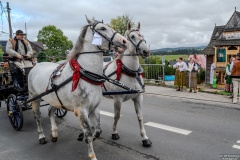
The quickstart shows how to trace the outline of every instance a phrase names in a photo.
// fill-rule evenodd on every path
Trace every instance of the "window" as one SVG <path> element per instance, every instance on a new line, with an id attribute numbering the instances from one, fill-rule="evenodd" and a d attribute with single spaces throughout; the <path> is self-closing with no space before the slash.
<path id="1" fill-rule="evenodd" d="M 234 33 L 231 33 L 231 38 L 234 38 Z"/>
<path id="2" fill-rule="evenodd" d="M 229 32 L 227 35 L 227 38 L 231 38 L 231 36 Z"/>

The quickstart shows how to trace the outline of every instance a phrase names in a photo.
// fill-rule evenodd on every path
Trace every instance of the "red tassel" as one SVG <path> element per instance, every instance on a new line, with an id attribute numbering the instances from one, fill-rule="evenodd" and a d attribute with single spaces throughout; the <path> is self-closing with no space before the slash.
<path id="1" fill-rule="evenodd" d="M 116 80 L 118 80 L 118 82 L 121 78 L 122 68 L 122 61 L 119 59 L 117 59 L 116 62 L 117 65 L 116 74 L 117 75 Z"/>
<path id="2" fill-rule="evenodd" d="M 81 74 L 80 76 L 80 65 L 77 60 L 71 59 L 70 61 L 70 65 L 73 70 L 72 83 L 72 92 L 76 89 L 80 79 Z"/>

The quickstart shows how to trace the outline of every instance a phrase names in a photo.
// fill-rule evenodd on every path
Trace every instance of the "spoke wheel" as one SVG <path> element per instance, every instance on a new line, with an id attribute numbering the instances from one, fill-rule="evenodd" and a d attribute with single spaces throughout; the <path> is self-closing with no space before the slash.
<path id="1" fill-rule="evenodd" d="M 55 113 L 55 115 L 59 118 L 63 118 L 67 113 L 67 111 L 62 109 L 57 109 Z"/>
<path id="2" fill-rule="evenodd" d="M 7 112 L 10 122 L 12 126 L 16 131 L 20 131 L 22 129 L 23 125 L 23 114 L 21 106 L 18 105 L 16 96 L 14 94 L 10 94 L 7 100 Z"/>

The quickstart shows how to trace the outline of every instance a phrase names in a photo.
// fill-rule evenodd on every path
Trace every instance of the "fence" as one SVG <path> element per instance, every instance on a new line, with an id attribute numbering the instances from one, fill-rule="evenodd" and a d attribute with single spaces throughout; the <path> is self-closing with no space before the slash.
<path id="1" fill-rule="evenodd" d="M 144 71 L 144 80 L 148 82 L 161 83 L 163 80 L 163 68 L 161 64 L 141 64 L 142 67 Z"/>

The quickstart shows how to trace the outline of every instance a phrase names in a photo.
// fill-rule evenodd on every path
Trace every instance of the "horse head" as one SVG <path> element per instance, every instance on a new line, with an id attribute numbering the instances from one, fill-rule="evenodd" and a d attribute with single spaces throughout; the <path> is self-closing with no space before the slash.
<path id="1" fill-rule="evenodd" d="M 127 39 L 118 33 L 110 27 L 104 24 L 103 21 L 99 21 L 94 18 L 92 20 L 90 19 L 86 16 L 87 21 L 89 24 L 89 25 L 93 32 L 93 41 L 95 37 L 95 39 L 98 39 L 99 44 L 97 44 L 97 45 L 99 49 L 107 51 L 115 49 L 114 50 L 120 53 L 123 53 L 127 48 Z M 100 38 L 100 43 L 99 41 Z"/>
<path id="2" fill-rule="evenodd" d="M 137 27 L 132 27 L 132 25 L 129 21 L 128 25 L 127 32 L 126 30 L 125 36 L 130 43 L 128 43 L 128 48 L 130 51 L 130 53 L 138 55 L 138 54 L 142 56 L 142 58 L 144 58 L 148 57 L 150 52 L 149 49 L 148 45 L 147 45 L 146 41 L 143 36 L 140 32 L 140 24 L 139 22 Z"/>

